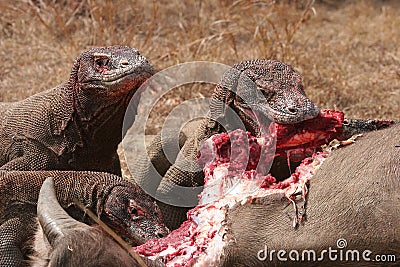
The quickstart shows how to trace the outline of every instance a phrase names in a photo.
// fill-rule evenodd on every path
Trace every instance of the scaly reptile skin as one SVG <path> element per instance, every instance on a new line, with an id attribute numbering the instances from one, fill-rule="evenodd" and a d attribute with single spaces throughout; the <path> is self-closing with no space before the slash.
<path id="1" fill-rule="evenodd" d="M 128 103 L 141 84 L 154 74 L 154 70 L 147 60 L 135 48 L 120 46 L 94 48 L 84 52 L 77 58 L 73 66 L 69 80 L 54 88 L 40 93 L 18 102 L 0 104 L 0 170 L 84 170 L 103 171 L 120 174 L 120 169 L 116 149 L 122 138 L 122 123 Z"/>
<path id="2" fill-rule="evenodd" d="M 176 229 L 186 217 L 187 208 L 177 207 L 163 203 L 163 199 L 169 201 L 177 199 L 183 202 L 196 202 L 197 196 L 202 188 L 195 189 L 185 197 L 180 192 L 174 195 L 173 190 L 177 186 L 193 187 L 203 185 L 204 174 L 197 164 L 189 165 L 185 159 L 194 163 L 202 141 L 217 133 L 238 128 L 241 123 L 247 130 L 257 137 L 262 131 L 261 123 L 268 118 L 281 124 L 292 124 L 316 117 L 320 110 L 306 95 L 303 89 L 301 76 L 295 72 L 292 67 L 281 62 L 273 60 L 253 60 L 239 63 L 235 65 L 224 74 L 214 91 L 210 103 L 210 118 L 203 119 L 197 129 L 192 130 L 192 136 L 180 138 L 181 149 L 179 155 L 173 155 L 169 159 L 175 161 L 171 163 L 166 157 L 163 149 L 175 142 L 179 133 L 174 133 L 156 137 L 147 149 L 147 154 L 140 157 L 133 163 L 132 176 L 146 191 L 160 200 L 158 203 L 163 213 L 164 220 L 169 228 Z M 229 109 L 233 110 L 237 117 L 229 115 Z"/>
<path id="3" fill-rule="evenodd" d="M 62 207 L 68 211 L 74 218 L 87 223 L 91 223 L 73 203 L 75 198 L 94 212 L 118 234 L 133 243 L 137 242 L 141 243 L 151 238 L 156 238 L 167 235 L 168 231 L 164 226 L 160 211 L 153 200 L 135 184 L 117 176 L 111 174 L 96 172 L 48 171 L 0 171 L 0 266 L 24 266 L 24 260 L 29 253 L 29 247 L 32 241 L 32 237 L 36 230 L 36 206 L 41 186 L 47 177 L 53 177 L 58 201 Z"/>

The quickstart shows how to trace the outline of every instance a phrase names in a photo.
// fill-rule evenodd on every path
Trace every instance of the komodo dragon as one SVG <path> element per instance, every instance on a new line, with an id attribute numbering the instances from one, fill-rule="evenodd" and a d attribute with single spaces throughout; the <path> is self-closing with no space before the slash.
<path id="1" fill-rule="evenodd" d="M 103 221 L 111 227 L 114 231 L 132 244 L 140 244 L 152 238 L 158 238 L 168 234 L 168 230 L 164 226 L 160 211 L 154 201 L 135 184 L 117 176 L 110 174 L 98 172 L 51 171 L 0 171 L 0 266 L 22 266 L 25 258 L 31 253 L 33 237 L 37 228 L 36 217 L 36 207 L 39 194 L 42 183 L 50 176 L 54 179 L 56 195 L 61 206 L 69 212 L 74 218 L 92 224 L 74 203 L 75 199 L 90 209 Z"/>
<path id="2" fill-rule="evenodd" d="M 181 150 L 179 154 L 167 159 L 163 149 L 176 139 L 158 135 L 147 149 L 148 154 L 138 158 L 131 169 L 133 178 L 149 193 L 157 199 L 167 226 L 173 229 L 177 228 L 185 218 L 188 209 L 183 207 L 176 207 L 171 205 L 171 200 L 186 203 L 192 203 L 197 202 L 197 197 L 201 189 L 190 191 L 187 196 L 172 191 L 178 186 L 193 187 L 203 185 L 204 174 L 195 161 L 201 142 L 214 134 L 239 127 L 242 122 L 245 128 L 255 136 L 262 132 L 263 122 L 266 118 L 284 124 L 292 124 L 316 117 L 319 113 L 319 109 L 306 95 L 303 89 L 302 78 L 291 66 L 275 60 L 253 60 L 239 63 L 235 65 L 224 74 L 214 91 L 210 103 L 210 117 L 202 120 L 199 127 L 194 131 L 192 136 L 180 138 Z M 187 163 L 187 159 L 194 163 L 193 167 Z M 235 114 L 240 121 L 235 120 Z M 169 160 L 176 160 L 172 164 Z"/>
<path id="3" fill-rule="evenodd" d="M 103 171 L 120 174 L 119 160 L 116 153 L 117 147 L 122 138 L 122 124 L 126 109 L 131 98 L 144 81 L 154 74 L 154 70 L 145 57 L 141 56 L 136 49 L 126 46 L 97 47 L 84 52 L 77 58 L 72 68 L 69 80 L 54 88 L 37 94 L 18 102 L 0 104 L 0 170 L 84 170 Z"/>

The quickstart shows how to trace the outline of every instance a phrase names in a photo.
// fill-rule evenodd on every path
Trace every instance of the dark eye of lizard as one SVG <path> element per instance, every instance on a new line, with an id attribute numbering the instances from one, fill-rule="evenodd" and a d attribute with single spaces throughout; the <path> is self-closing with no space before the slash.
<path id="1" fill-rule="evenodd" d="M 261 88 L 259 88 L 259 90 L 263 96 L 264 96 L 267 101 L 272 98 L 275 94 L 276 93 L 270 90 L 268 90 Z"/>
<path id="2" fill-rule="evenodd" d="M 129 202 L 128 211 L 129 215 L 130 213 L 131 219 L 138 219 L 145 215 L 145 213 L 142 209 L 137 206 L 135 201 L 134 200 L 130 200 Z"/>
<path id="3" fill-rule="evenodd" d="M 99 69 L 100 68 L 107 66 L 109 63 L 109 58 L 107 57 L 101 57 L 96 59 L 95 60 L 96 65 Z"/>
<path id="4" fill-rule="evenodd" d="M 131 215 L 137 216 L 138 214 L 138 210 L 137 209 L 132 207 L 132 209 L 131 207 L 129 211 Z"/>

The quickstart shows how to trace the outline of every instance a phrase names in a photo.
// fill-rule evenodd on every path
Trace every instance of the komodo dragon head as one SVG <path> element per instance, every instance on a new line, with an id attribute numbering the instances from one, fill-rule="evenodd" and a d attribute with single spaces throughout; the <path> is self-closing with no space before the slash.
<path id="1" fill-rule="evenodd" d="M 80 114 L 84 120 L 88 120 L 101 114 L 105 108 L 109 107 L 118 103 L 120 107 L 126 107 L 133 94 L 137 91 L 141 84 L 154 74 L 154 69 L 147 60 L 146 58 L 141 55 L 137 49 L 126 46 L 111 46 L 107 47 L 98 47 L 83 52 L 76 60 L 72 69 L 68 87 L 73 88 L 74 98 L 74 104 Z"/>
<path id="2" fill-rule="evenodd" d="M 252 60 L 242 62 L 235 65 L 224 74 L 213 95 L 210 105 L 212 119 L 219 120 L 227 115 L 228 106 L 234 110 L 238 115 L 248 130 L 254 134 L 259 134 L 267 118 L 278 123 L 285 124 L 293 124 L 316 117 L 319 113 L 319 109 L 306 95 L 303 88 L 301 76 L 290 66 L 281 62 L 273 60 Z"/>
<path id="3" fill-rule="evenodd" d="M 141 244 L 152 238 L 160 238 L 166 236 L 169 232 L 163 223 L 161 211 L 152 199 L 139 187 L 137 185 L 130 182 L 126 182 L 114 187 L 110 192 L 103 205 L 104 212 L 100 218 L 106 223 L 112 227 L 116 233 L 123 237 L 133 245 L 136 244 Z"/>

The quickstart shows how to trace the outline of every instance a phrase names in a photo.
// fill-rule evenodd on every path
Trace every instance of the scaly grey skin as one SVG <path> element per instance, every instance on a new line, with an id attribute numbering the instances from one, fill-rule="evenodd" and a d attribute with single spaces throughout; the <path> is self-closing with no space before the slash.
<path id="1" fill-rule="evenodd" d="M 94 48 L 84 52 L 77 58 L 73 66 L 69 80 L 54 88 L 37 94 L 19 102 L 9 103 L 2 103 L 0 107 L 0 170 L 83 170 L 106 171 L 120 175 L 120 168 L 116 152 L 118 143 L 122 140 L 122 124 L 127 106 L 132 96 L 144 81 L 154 74 L 154 70 L 145 57 L 141 56 L 136 49 L 124 46 L 111 46 Z"/>
<path id="2" fill-rule="evenodd" d="M 147 148 L 147 155 L 143 155 L 135 161 L 132 175 L 139 185 L 144 186 L 145 190 L 157 199 L 167 225 L 172 229 L 176 229 L 185 218 L 188 209 L 177 207 L 163 203 L 165 201 L 169 203 L 176 201 L 182 203 L 196 203 L 201 188 L 195 188 L 186 196 L 173 191 L 177 186 L 194 187 L 203 185 L 204 174 L 195 161 L 201 142 L 214 134 L 238 128 L 242 125 L 255 136 L 263 133 L 263 126 L 267 126 L 268 119 L 281 123 L 292 124 L 316 117 L 319 113 L 319 109 L 306 95 L 303 89 L 301 76 L 290 66 L 281 62 L 273 60 L 253 60 L 239 63 L 235 65 L 224 74 L 214 91 L 210 103 L 210 117 L 203 119 L 197 127 L 190 131 L 194 134 L 189 137 L 175 133 L 164 135 L 159 134 Z M 167 158 L 163 149 L 175 143 L 180 143 L 180 153 L 176 155 L 169 154 Z M 194 164 L 189 164 L 188 160 Z"/>
<path id="3" fill-rule="evenodd" d="M 18 266 L 23 264 L 23 260 L 30 252 L 30 247 L 36 228 L 36 207 L 41 186 L 46 178 L 53 177 L 55 184 L 55 191 L 60 205 L 76 219 L 91 224 L 92 223 L 73 202 L 77 200 L 90 209 L 103 221 L 119 235 L 132 244 L 141 244 L 152 238 L 158 238 L 168 234 L 168 229 L 164 226 L 161 213 L 154 201 L 135 184 L 115 175 L 97 172 L 47 171 L 0 171 L 0 240 L 2 240 L 0 247 L 0 266 Z"/>

